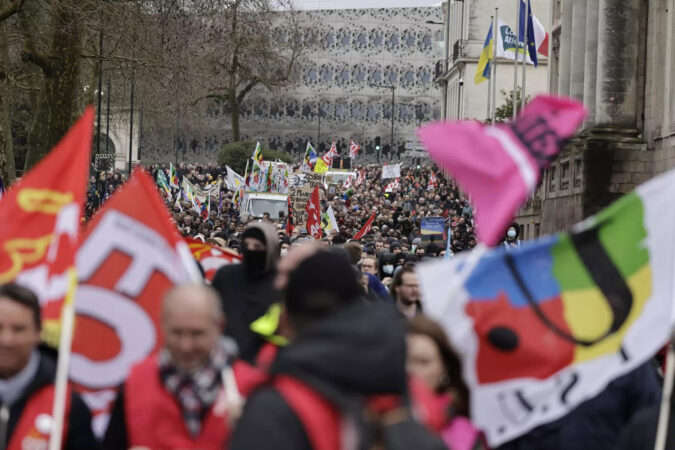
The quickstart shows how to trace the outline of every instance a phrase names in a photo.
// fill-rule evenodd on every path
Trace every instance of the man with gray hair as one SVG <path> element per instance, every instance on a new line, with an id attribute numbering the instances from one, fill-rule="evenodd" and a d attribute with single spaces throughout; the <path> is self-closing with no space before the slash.
<path id="1" fill-rule="evenodd" d="M 134 367 L 118 395 L 104 442 L 105 449 L 127 449 L 131 447 L 199 449 L 223 449 L 229 438 L 228 413 L 240 407 L 241 397 L 237 386 L 249 372 L 239 364 L 233 367 L 237 344 L 221 335 L 225 322 L 218 293 L 209 286 L 198 284 L 185 284 L 174 288 L 165 295 L 162 306 L 161 329 L 164 345 L 157 355 L 153 355 Z"/>

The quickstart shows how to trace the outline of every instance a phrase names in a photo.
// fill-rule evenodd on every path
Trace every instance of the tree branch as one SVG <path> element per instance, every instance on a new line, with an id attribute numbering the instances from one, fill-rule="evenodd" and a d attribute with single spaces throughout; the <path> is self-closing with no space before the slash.
<path id="1" fill-rule="evenodd" d="M 239 93 L 237 96 L 237 103 L 240 104 L 242 103 L 245 97 L 248 93 L 254 87 L 262 80 L 258 79 L 260 78 L 254 77 Z"/>
<path id="2" fill-rule="evenodd" d="M 41 68 L 44 72 L 46 76 L 52 76 L 54 68 L 54 64 L 50 60 L 49 56 L 42 53 L 36 50 L 32 51 L 24 47 L 21 52 L 21 60 L 24 62 L 30 62 L 36 65 Z"/>
<path id="3" fill-rule="evenodd" d="M 23 0 L 13 0 L 8 3 L 4 8 L 0 9 L 0 22 L 4 21 L 19 11 Z"/>

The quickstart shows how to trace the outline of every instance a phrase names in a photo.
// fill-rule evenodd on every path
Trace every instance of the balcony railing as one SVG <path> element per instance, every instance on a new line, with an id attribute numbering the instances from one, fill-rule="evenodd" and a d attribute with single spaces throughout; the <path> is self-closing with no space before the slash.
<path id="1" fill-rule="evenodd" d="M 466 56 L 466 52 L 465 51 L 468 41 L 466 40 L 457 40 L 453 45 L 452 61 L 454 62 L 461 57 Z"/>

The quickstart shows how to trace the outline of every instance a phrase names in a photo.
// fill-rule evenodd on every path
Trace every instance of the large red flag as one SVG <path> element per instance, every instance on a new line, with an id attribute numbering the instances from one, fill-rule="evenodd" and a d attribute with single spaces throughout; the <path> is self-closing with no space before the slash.
<path id="1" fill-rule="evenodd" d="M 234 263 L 240 263 L 242 258 L 232 250 L 226 250 L 198 240 L 193 238 L 186 239 L 194 259 L 200 263 L 204 272 L 205 278 L 210 282 L 212 282 L 216 272 L 222 266 Z"/>
<path id="2" fill-rule="evenodd" d="M 321 239 L 321 223 L 320 218 L 321 214 L 320 209 L 319 189 L 316 185 L 306 206 L 307 217 L 306 226 L 309 234 L 316 240 Z"/>
<path id="3" fill-rule="evenodd" d="M 63 299 L 72 300 L 76 278 L 74 263 L 79 237 L 81 207 L 84 203 L 89 167 L 94 114 L 92 108 L 87 108 L 82 116 L 65 136 L 43 160 L 7 191 L 0 203 L 0 284 L 14 281 L 32 289 L 40 300 L 43 310 L 43 336 L 50 345 L 56 346 L 58 342 L 58 323 Z"/>
<path id="4" fill-rule="evenodd" d="M 375 218 L 376 212 L 377 211 L 374 211 L 371 216 L 366 223 L 362 228 L 353 238 L 353 239 L 358 240 L 362 238 L 363 236 L 369 232 L 372 226 L 372 224 Z"/>
<path id="5" fill-rule="evenodd" d="M 157 351 L 162 344 L 159 330 L 161 301 L 165 293 L 175 285 L 202 279 L 187 244 L 171 222 L 169 213 L 161 199 L 152 179 L 142 169 L 137 168 L 127 183 L 113 195 L 86 228 L 77 257 L 79 279 L 76 326 L 70 375 L 94 414 L 94 429 L 100 436 L 105 429 L 111 404 L 115 397 L 116 389 L 125 379 L 131 366 Z"/>

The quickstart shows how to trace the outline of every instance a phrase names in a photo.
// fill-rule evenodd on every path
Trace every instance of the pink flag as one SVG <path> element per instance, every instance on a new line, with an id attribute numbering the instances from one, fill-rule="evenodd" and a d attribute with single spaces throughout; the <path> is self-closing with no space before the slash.
<path id="1" fill-rule="evenodd" d="M 480 240 L 488 245 L 496 245 L 515 213 L 537 187 L 543 171 L 548 168 L 559 152 L 565 140 L 574 134 L 585 116 L 585 109 L 581 103 L 575 100 L 548 96 L 538 96 L 525 108 L 515 121 L 492 127 L 473 121 L 447 123 L 439 122 L 423 127 L 419 131 L 419 137 L 436 163 L 452 175 L 464 191 L 471 196 L 475 206 L 476 229 Z"/>

